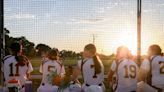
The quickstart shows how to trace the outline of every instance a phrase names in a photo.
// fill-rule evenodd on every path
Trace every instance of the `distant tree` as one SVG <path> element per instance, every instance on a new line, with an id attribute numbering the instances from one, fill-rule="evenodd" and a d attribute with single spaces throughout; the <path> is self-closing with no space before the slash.
<path id="1" fill-rule="evenodd" d="M 22 44 L 23 46 L 23 54 L 27 56 L 27 57 L 31 57 L 31 58 L 37 55 L 37 56 L 41 56 L 42 54 L 43 53 L 44 53 L 51 49 L 51 47 L 45 44 L 39 43 L 41 44 L 38 44 L 35 48 L 35 44 L 26 39 L 27 38 L 23 36 L 19 37 L 15 37 L 9 36 L 10 32 L 7 28 L 4 28 L 5 34 L 5 53 L 6 55 L 10 54 L 10 50 L 9 48 L 11 44 L 11 43 L 16 42 L 18 42 Z M 65 59 L 64 58 L 78 59 L 82 57 L 82 54 L 80 53 L 76 53 L 75 51 L 67 50 L 64 50 L 60 51 L 61 58 Z"/>
<path id="2" fill-rule="evenodd" d="M 34 43 L 29 41 L 23 36 L 19 38 L 17 38 L 19 42 L 23 45 L 23 52 L 26 56 L 31 57 L 35 56 L 36 51 L 35 50 L 35 44 Z"/>
<path id="3" fill-rule="evenodd" d="M 60 50 L 60 54 L 62 58 L 73 58 L 73 59 L 77 58 L 77 59 L 81 57 L 81 54 L 80 53 L 76 53 L 75 51 L 66 50 L 62 50 L 61 52 Z"/>
<path id="4" fill-rule="evenodd" d="M 5 38 L 5 53 L 6 55 L 10 54 L 9 48 L 10 44 L 11 44 L 9 35 L 10 31 L 6 28 L 4 28 Z"/>
<path id="5" fill-rule="evenodd" d="M 27 56 L 27 57 L 31 57 L 35 56 L 35 47 L 34 49 L 35 44 L 32 42 L 31 42 L 24 37 L 25 36 L 19 37 L 13 37 L 9 36 L 10 31 L 6 28 L 4 28 L 5 34 L 5 53 L 6 55 L 10 54 L 10 49 L 9 48 L 12 43 L 15 42 L 21 43 L 23 46 L 23 54 Z"/>

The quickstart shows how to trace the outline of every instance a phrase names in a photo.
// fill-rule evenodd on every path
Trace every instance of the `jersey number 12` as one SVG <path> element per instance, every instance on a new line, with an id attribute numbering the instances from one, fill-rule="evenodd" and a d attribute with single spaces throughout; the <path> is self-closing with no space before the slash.
<path id="1" fill-rule="evenodd" d="M 164 62 L 160 61 L 159 63 L 161 67 L 160 68 L 160 74 L 164 74 Z"/>

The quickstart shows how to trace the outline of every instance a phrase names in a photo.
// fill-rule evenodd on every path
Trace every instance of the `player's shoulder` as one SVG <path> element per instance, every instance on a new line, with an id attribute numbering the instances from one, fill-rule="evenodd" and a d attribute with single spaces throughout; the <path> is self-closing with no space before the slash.
<path id="1" fill-rule="evenodd" d="M 12 57 L 12 55 L 8 55 L 4 57 L 3 60 L 5 60 L 11 57 Z"/>
<path id="2" fill-rule="evenodd" d="M 144 63 L 150 63 L 150 59 L 148 58 L 143 58 L 145 59 L 141 62 Z"/>
<path id="3" fill-rule="evenodd" d="M 77 61 L 79 62 L 78 63 L 82 64 L 83 63 L 87 62 L 88 61 L 93 61 L 90 59 L 81 59 Z"/>
<path id="4" fill-rule="evenodd" d="M 77 61 L 77 66 L 81 68 L 87 61 L 89 59 L 81 59 Z"/>
<path id="5" fill-rule="evenodd" d="M 160 61 L 164 62 L 164 57 L 162 56 L 156 56 L 154 60 L 153 59 L 153 63 L 155 61 L 162 62 Z"/>
<path id="6" fill-rule="evenodd" d="M 129 61 L 133 63 L 131 64 L 134 65 L 139 68 L 139 63 L 138 65 L 137 61 L 133 60 Z"/>
<path id="7" fill-rule="evenodd" d="M 137 64 L 134 60 L 130 59 L 124 59 L 122 63 L 123 64 L 128 64 L 137 65 Z"/>
<path id="8" fill-rule="evenodd" d="M 48 64 L 50 61 L 51 60 L 43 60 L 42 63 L 42 65 Z"/>
<path id="9" fill-rule="evenodd" d="M 141 64 L 140 68 L 143 68 L 151 66 L 150 65 L 150 59 L 146 58 L 141 62 Z"/>
<path id="10" fill-rule="evenodd" d="M 21 55 L 21 57 L 25 59 L 27 61 L 29 61 L 28 57 L 24 55 Z"/>
<path id="11" fill-rule="evenodd" d="M 5 56 L 3 59 L 3 63 L 7 60 L 15 56 L 9 55 Z"/>
<path id="12" fill-rule="evenodd" d="M 117 63 L 115 64 L 126 64 L 132 61 L 129 59 L 124 58 L 122 59 L 114 61 Z"/>
<path id="13" fill-rule="evenodd" d="M 161 56 L 161 58 L 164 62 L 164 56 Z"/>
<path id="14" fill-rule="evenodd" d="M 51 62 L 57 64 L 61 65 L 63 63 L 61 61 L 55 60 Z"/>

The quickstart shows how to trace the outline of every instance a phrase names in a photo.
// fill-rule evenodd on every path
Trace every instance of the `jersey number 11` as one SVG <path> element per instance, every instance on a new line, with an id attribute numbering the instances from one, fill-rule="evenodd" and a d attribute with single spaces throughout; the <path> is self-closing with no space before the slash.
<path id="1" fill-rule="evenodd" d="M 14 75 L 13 70 L 13 63 L 11 63 L 10 65 L 9 63 L 10 70 L 10 74 L 8 75 L 12 77 L 13 76 L 19 76 L 19 64 L 18 63 L 15 65 L 16 69 L 16 73 Z"/>

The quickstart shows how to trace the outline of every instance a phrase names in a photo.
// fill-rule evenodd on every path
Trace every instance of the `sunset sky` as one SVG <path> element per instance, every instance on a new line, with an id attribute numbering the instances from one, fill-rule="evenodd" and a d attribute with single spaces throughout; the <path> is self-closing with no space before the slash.
<path id="1" fill-rule="evenodd" d="M 137 24 L 136 26 L 137 18 L 137 0 L 4 0 L 4 7 L 5 15 L 4 19 L 5 23 L 5 27 L 10 30 L 10 35 L 16 37 L 24 36 L 28 39 L 36 44 L 40 43 L 44 43 L 49 45 L 52 47 L 56 47 L 62 50 L 63 49 L 77 51 L 77 52 L 82 51 L 85 45 L 92 42 L 92 35 L 95 34 L 95 43 L 97 47 L 99 53 L 108 54 L 114 53 L 117 47 L 121 45 L 126 45 L 129 47 L 133 54 L 136 54 L 136 50 Z M 148 46 L 155 43 L 160 45 L 164 52 L 164 0 L 143 0 L 142 15 L 142 54 L 145 54 Z"/>

